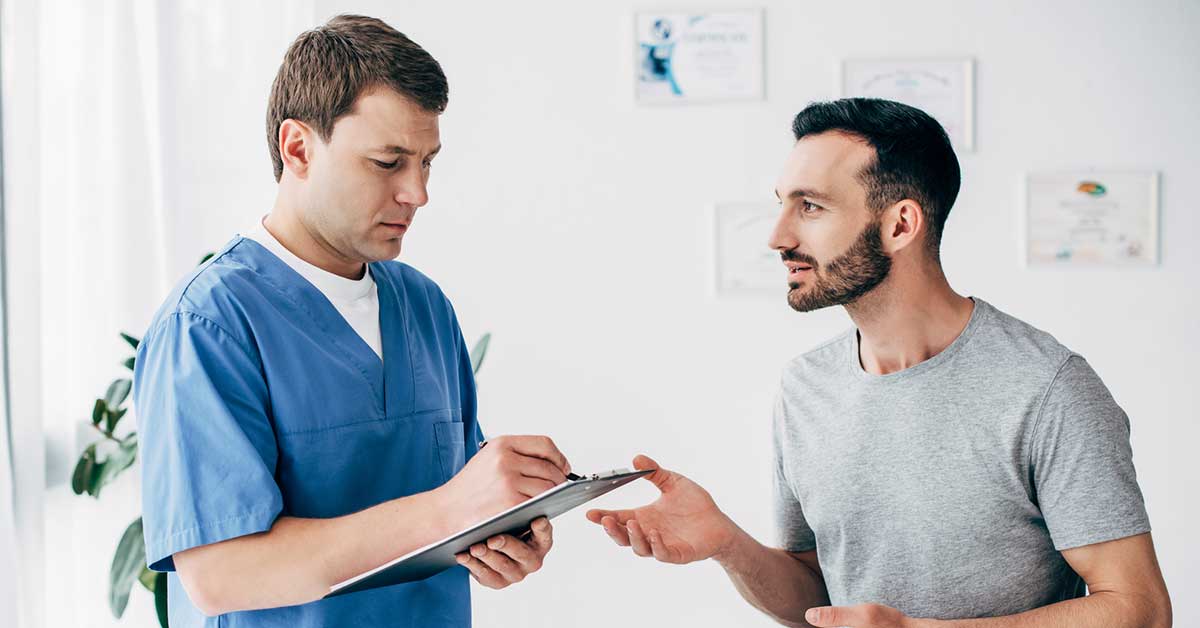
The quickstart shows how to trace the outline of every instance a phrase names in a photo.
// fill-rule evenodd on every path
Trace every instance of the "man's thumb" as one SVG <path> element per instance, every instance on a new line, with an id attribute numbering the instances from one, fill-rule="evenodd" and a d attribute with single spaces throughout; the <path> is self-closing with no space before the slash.
<path id="1" fill-rule="evenodd" d="M 635 469 L 640 471 L 651 470 L 654 472 L 645 477 L 655 484 L 660 490 L 664 490 L 667 483 L 673 474 L 671 471 L 661 468 L 658 463 L 649 457 L 644 455 L 637 455 L 633 462 Z"/>

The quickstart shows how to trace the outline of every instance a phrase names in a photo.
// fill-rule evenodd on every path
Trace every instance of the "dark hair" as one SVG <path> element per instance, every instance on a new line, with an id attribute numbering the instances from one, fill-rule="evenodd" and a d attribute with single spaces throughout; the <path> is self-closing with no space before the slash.
<path id="1" fill-rule="evenodd" d="M 945 222 L 960 189 L 961 177 L 960 167 L 946 132 L 936 120 L 919 109 L 893 101 L 864 98 L 850 98 L 827 102 L 812 103 L 795 116 L 792 127 L 797 141 L 806 136 L 832 131 L 845 133 L 863 140 L 875 150 L 875 160 L 858 175 L 867 190 L 867 206 L 876 212 L 907 198 L 917 201 L 924 210 L 928 228 L 927 248 L 935 261 L 939 259 L 938 251 Z"/>
<path id="2" fill-rule="evenodd" d="M 275 77 L 270 94 L 266 122 L 269 150 L 274 166 L 275 180 L 281 179 L 283 167 L 278 140 L 280 124 L 287 119 L 295 119 L 313 126 L 324 142 L 330 140 L 336 120 L 350 112 L 357 98 L 365 91 L 381 86 L 391 88 L 427 111 L 442 113 L 448 103 L 448 87 L 445 75 L 436 60 L 420 46 L 379 19 L 355 15 L 338 15 L 323 25 L 303 33 L 291 44 Z"/>

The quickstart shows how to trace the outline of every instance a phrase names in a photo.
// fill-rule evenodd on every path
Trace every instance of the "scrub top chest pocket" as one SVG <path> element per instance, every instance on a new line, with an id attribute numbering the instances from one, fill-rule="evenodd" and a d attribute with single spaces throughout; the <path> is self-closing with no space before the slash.
<path id="1" fill-rule="evenodd" d="M 464 425 L 457 410 L 454 410 L 452 420 L 445 422 L 434 423 L 434 434 L 444 479 L 447 481 L 459 472 L 465 465 L 466 455 Z"/>
<path id="2" fill-rule="evenodd" d="M 285 512 L 294 516 L 326 518 L 349 514 L 386 501 L 434 489 L 445 483 L 464 466 L 466 457 L 464 426 L 459 409 L 443 409 L 381 420 L 360 421 L 324 430 L 279 435 L 279 463 L 275 475 L 283 495 Z"/>

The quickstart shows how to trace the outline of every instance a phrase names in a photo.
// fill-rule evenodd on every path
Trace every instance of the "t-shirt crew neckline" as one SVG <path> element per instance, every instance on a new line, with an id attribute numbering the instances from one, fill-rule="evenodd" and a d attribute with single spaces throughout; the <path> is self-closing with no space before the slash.
<path id="1" fill-rule="evenodd" d="M 951 359 L 968 343 L 975 332 L 991 314 L 991 307 L 981 299 L 974 297 L 969 297 L 974 303 L 972 314 L 966 326 L 956 339 L 942 351 L 929 359 L 897 372 L 881 375 L 870 373 L 863 368 L 860 357 L 860 335 L 857 327 L 851 332 L 846 364 L 852 375 L 861 381 L 873 384 L 888 384 L 913 378 L 937 368 Z"/>
<path id="2" fill-rule="evenodd" d="M 259 242 L 316 287 L 332 301 L 349 303 L 368 297 L 375 285 L 368 263 L 362 276 L 358 279 L 350 279 L 325 270 L 298 257 L 288 249 L 270 232 L 266 229 L 261 218 L 258 226 L 245 235 Z"/>

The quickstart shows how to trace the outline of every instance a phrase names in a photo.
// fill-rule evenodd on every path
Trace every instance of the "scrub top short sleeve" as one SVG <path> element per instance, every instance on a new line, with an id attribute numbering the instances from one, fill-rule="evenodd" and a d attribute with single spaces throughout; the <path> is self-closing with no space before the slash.
<path id="1" fill-rule="evenodd" d="M 148 564 L 156 571 L 174 571 L 173 553 L 270 529 L 282 508 L 281 490 L 273 477 L 279 453 L 267 411 L 268 393 L 257 353 L 211 320 L 192 313 L 176 311 L 162 318 L 140 346 L 135 375 L 135 404 L 138 414 L 143 485 L 144 525 Z"/>

